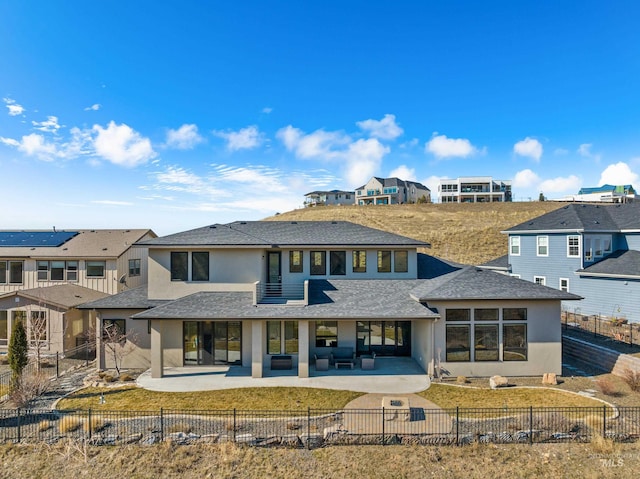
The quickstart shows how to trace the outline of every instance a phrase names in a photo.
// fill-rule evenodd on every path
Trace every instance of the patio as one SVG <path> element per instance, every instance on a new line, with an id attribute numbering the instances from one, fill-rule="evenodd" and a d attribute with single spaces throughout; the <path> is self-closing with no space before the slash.
<path id="1" fill-rule="evenodd" d="M 163 378 L 152 378 L 150 369 L 137 378 L 137 386 L 154 391 L 179 392 L 230 389 L 249 387 L 301 387 L 343 390 L 370 393 L 382 393 L 405 394 L 417 392 L 427 389 L 431 383 L 429 377 L 424 371 L 412 358 L 396 357 L 377 357 L 374 370 L 362 370 L 359 366 L 353 369 L 330 369 L 326 371 L 316 371 L 314 366 L 310 366 L 310 378 L 298 378 L 297 369 L 273 371 L 265 368 L 262 378 L 251 378 L 251 368 L 233 366 L 185 367 L 165 368 Z"/>

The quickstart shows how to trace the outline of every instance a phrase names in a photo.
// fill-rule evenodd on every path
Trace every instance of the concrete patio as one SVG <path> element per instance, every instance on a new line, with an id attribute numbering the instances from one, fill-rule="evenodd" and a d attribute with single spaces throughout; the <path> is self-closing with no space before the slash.
<path id="1" fill-rule="evenodd" d="M 164 368 L 164 378 L 152 378 L 150 370 L 140 375 L 137 380 L 138 386 L 154 391 L 175 392 L 200 391 L 255 387 L 303 387 L 342 390 L 370 393 L 382 393 L 405 394 L 418 392 L 427 389 L 430 385 L 430 378 L 412 358 L 394 357 L 389 358 L 377 357 L 374 370 L 363 370 L 358 366 L 353 369 L 342 368 L 338 369 L 331 368 L 326 371 L 316 371 L 312 365 L 309 378 L 298 378 L 297 369 L 272 371 L 265 368 L 262 378 L 251 378 L 251 369 L 237 366 L 201 366 Z"/>

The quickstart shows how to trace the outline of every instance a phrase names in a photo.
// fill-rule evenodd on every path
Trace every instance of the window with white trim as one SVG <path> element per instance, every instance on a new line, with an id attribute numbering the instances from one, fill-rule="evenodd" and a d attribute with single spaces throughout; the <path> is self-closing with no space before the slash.
<path id="1" fill-rule="evenodd" d="M 548 243 L 549 237 L 547 236 L 538 236 L 536 237 L 537 249 L 537 256 L 548 256 L 549 252 Z"/>
<path id="2" fill-rule="evenodd" d="M 580 236 L 576 235 L 572 235 L 567 237 L 567 257 L 576 258 L 580 258 Z"/>
<path id="3" fill-rule="evenodd" d="M 86 261 L 86 273 L 87 277 L 104 277 L 105 275 L 106 261 Z"/>
<path id="4" fill-rule="evenodd" d="M 509 237 L 510 249 L 510 254 L 513 256 L 519 256 L 520 254 L 520 237 L 518 236 L 511 236 Z"/>
<path id="5" fill-rule="evenodd" d="M 129 259 L 128 262 L 128 275 L 131 277 L 136 276 L 140 276 L 141 272 L 141 260 L 139 259 Z"/>
<path id="6" fill-rule="evenodd" d="M 569 292 L 569 279 L 567 278 L 560 278 L 559 281 L 559 288 L 560 290 L 565 292 Z"/>
<path id="7" fill-rule="evenodd" d="M 591 244 L 591 239 L 589 238 L 585 238 L 584 245 L 584 259 L 588 261 L 592 260 L 593 256 L 593 254 Z"/>
<path id="8" fill-rule="evenodd" d="M 546 283 L 546 277 L 542 276 L 534 276 L 534 283 L 539 285 L 543 285 L 543 287 Z"/>

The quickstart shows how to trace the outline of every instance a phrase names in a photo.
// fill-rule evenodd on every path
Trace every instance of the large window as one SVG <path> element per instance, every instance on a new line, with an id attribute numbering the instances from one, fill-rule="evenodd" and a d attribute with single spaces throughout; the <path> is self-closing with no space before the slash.
<path id="1" fill-rule="evenodd" d="M 303 273 L 303 252 L 300 250 L 289 251 L 289 269 L 290 273 Z"/>
<path id="2" fill-rule="evenodd" d="M 510 254 L 513 256 L 519 256 L 520 254 L 520 237 L 518 236 L 511 236 L 510 238 L 509 236 L 510 250 Z"/>
<path id="3" fill-rule="evenodd" d="M 594 253 L 596 257 L 600 257 L 603 255 L 602 244 L 602 240 L 599 238 L 595 238 L 594 241 Z"/>
<path id="4" fill-rule="evenodd" d="M 378 272 L 382 272 L 384 273 L 391 272 L 391 251 L 382 250 L 377 252 Z"/>
<path id="5" fill-rule="evenodd" d="M 498 321 L 499 317 L 499 308 L 475 308 L 474 311 L 474 321 Z"/>
<path id="6" fill-rule="evenodd" d="M 21 284 L 23 281 L 23 261 L 0 261 L 0 284 L 4 284 L 8 283 L 13 284 Z"/>
<path id="7" fill-rule="evenodd" d="M 171 252 L 171 267 L 170 265 L 171 273 L 171 281 L 188 281 L 188 252 Z"/>
<path id="8" fill-rule="evenodd" d="M 330 251 L 330 275 L 346 275 L 346 251 Z"/>
<path id="9" fill-rule="evenodd" d="M 446 309 L 446 321 L 470 321 L 470 309 Z"/>
<path id="10" fill-rule="evenodd" d="M 355 250 L 352 254 L 352 265 L 354 273 L 366 273 L 366 250 Z"/>
<path id="11" fill-rule="evenodd" d="M 397 273 L 404 273 L 408 272 L 408 251 L 403 250 L 401 251 L 394 251 L 394 271 Z"/>
<path id="12" fill-rule="evenodd" d="M 310 251 L 311 272 L 310 270 L 311 275 L 326 275 L 326 251 Z"/>
<path id="13" fill-rule="evenodd" d="M 267 354 L 281 354 L 281 321 L 267 321 L 267 336 L 268 340 L 267 347 Z"/>
<path id="14" fill-rule="evenodd" d="M 503 357 L 504 361 L 527 361 L 527 328 L 525 324 L 503 324 Z"/>
<path id="15" fill-rule="evenodd" d="M 446 330 L 446 362 L 457 362 L 470 361 L 470 325 L 447 325 Z"/>
<path id="16" fill-rule="evenodd" d="M 574 258 L 580 258 L 580 236 L 573 235 L 567 237 L 567 256 Z"/>
<path id="17" fill-rule="evenodd" d="M 209 281 L 209 253 L 200 251 L 198 252 L 192 252 L 192 281 Z"/>
<path id="18" fill-rule="evenodd" d="M 499 361 L 499 355 L 498 324 L 476 324 L 474 327 L 474 361 Z"/>
<path id="19" fill-rule="evenodd" d="M 537 247 L 537 256 L 548 256 L 549 252 L 548 247 L 548 240 L 549 240 L 548 236 L 538 236 L 536 237 Z"/>
<path id="20" fill-rule="evenodd" d="M 131 277 L 140 276 L 141 272 L 141 260 L 139 259 L 130 259 L 128 262 L 129 266 L 128 270 L 128 275 Z"/>
<path id="21" fill-rule="evenodd" d="M 78 261 L 51 261 L 41 260 L 36 263 L 37 273 L 37 281 L 64 281 L 65 279 L 68 281 L 77 281 Z"/>
<path id="22" fill-rule="evenodd" d="M 336 321 L 316 321 L 316 328 L 315 332 L 316 338 L 316 347 L 337 347 L 338 343 L 338 329 Z"/>
<path id="23" fill-rule="evenodd" d="M 86 261 L 86 273 L 87 277 L 105 277 L 105 271 L 106 265 L 105 261 Z"/>

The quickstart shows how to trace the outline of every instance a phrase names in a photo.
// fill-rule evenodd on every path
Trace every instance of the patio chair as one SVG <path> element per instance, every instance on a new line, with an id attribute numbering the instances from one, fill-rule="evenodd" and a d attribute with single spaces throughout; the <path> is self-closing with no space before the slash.
<path id="1" fill-rule="evenodd" d="M 315 358 L 315 366 L 317 371 L 327 371 L 329 367 L 329 357 L 327 356 L 318 356 L 316 353 Z"/>
<path id="2" fill-rule="evenodd" d="M 375 353 L 370 354 L 372 355 L 365 355 L 361 356 L 361 369 L 364 370 L 371 370 L 375 369 Z"/>

